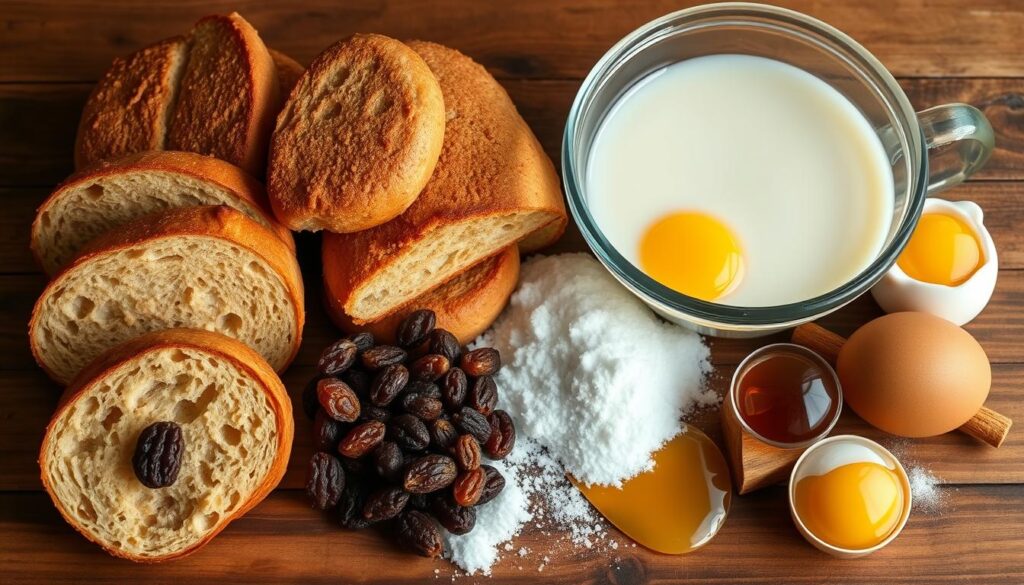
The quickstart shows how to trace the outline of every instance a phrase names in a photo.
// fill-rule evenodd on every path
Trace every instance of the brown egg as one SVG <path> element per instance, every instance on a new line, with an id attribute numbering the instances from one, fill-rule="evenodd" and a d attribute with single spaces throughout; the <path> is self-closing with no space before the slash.
<path id="1" fill-rule="evenodd" d="M 874 320 L 857 330 L 842 347 L 837 362 L 837 372 L 841 382 L 845 401 L 858 415 L 875 427 L 896 435 L 911 437 L 926 437 L 942 434 L 956 429 L 977 413 L 987 398 L 991 383 L 991 368 L 984 350 L 969 333 L 952 323 L 927 313 L 905 312 L 890 314 Z"/>

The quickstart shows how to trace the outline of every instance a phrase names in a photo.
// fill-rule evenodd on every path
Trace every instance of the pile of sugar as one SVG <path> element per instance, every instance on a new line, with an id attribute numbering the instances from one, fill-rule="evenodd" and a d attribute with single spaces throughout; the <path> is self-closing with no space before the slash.
<path id="1" fill-rule="evenodd" d="M 651 454 L 682 430 L 680 418 L 694 406 L 717 403 L 717 395 L 703 386 L 710 369 L 708 349 L 697 335 L 661 321 L 588 255 L 572 254 L 531 259 L 523 264 L 520 285 L 502 316 L 475 345 L 496 347 L 501 353 L 504 366 L 497 376 L 502 408 L 508 411 L 517 425 L 517 446 L 499 468 L 507 480 L 503 494 L 480 509 L 475 529 L 467 535 L 448 538 L 450 558 L 469 573 L 489 573 L 503 543 L 507 554 L 516 550 L 510 541 L 527 522 L 544 535 L 561 534 L 568 546 L 613 551 L 621 545 L 608 537 L 608 525 L 564 475 L 568 472 L 582 482 L 615 485 L 653 466 Z M 534 552 L 521 547 L 519 558 Z"/>

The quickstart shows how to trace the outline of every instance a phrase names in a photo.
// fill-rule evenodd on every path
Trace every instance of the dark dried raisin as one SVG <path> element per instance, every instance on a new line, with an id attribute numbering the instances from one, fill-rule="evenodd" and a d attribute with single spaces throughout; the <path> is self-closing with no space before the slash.
<path id="1" fill-rule="evenodd" d="M 446 450 L 453 446 L 459 435 L 453 424 L 447 420 L 439 419 L 431 422 L 429 430 L 431 443 L 437 448 L 441 450 Z"/>
<path id="2" fill-rule="evenodd" d="M 487 415 L 493 411 L 497 404 L 498 399 L 497 386 L 493 378 L 488 375 L 484 375 L 477 378 L 470 389 L 468 395 L 468 405 L 482 414 Z"/>
<path id="3" fill-rule="evenodd" d="M 452 414 L 452 421 L 456 428 L 463 433 L 472 435 L 482 444 L 486 443 L 491 435 L 491 429 L 490 424 L 487 418 L 479 412 L 468 407 L 463 407 L 456 412 Z"/>
<path id="4" fill-rule="evenodd" d="M 356 459 L 368 453 L 374 449 L 383 441 L 386 429 L 384 423 L 377 421 L 367 421 L 352 428 L 341 441 L 338 448 L 338 452 L 345 457 Z"/>
<path id="5" fill-rule="evenodd" d="M 359 400 L 354 391 L 344 382 L 335 378 L 326 378 L 319 381 L 317 385 L 318 402 L 327 415 L 340 422 L 353 422 L 359 417 L 360 411 Z"/>
<path id="6" fill-rule="evenodd" d="M 402 478 L 402 472 L 404 464 L 404 457 L 401 449 L 395 442 L 389 441 L 383 441 L 374 453 L 374 468 L 378 475 L 392 482 L 399 482 Z"/>
<path id="7" fill-rule="evenodd" d="M 460 362 L 460 367 L 465 371 L 467 375 L 475 377 L 494 375 L 499 370 L 501 365 L 499 352 L 492 348 L 479 348 L 462 355 Z"/>
<path id="8" fill-rule="evenodd" d="M 409 498 L 409 494 L 396 487 L 387 487 L 376 490 L 367 497 L 362 510 L 363 517 L 367 520 L 373 522 L 389 520 L 399 515 L 407 505 Z"/>
<path id="9" fill-rule="evenodd" d="M 487 418 L 491 429 L 490 435 L 484 443 L 484 449 L 489 458 L 497 460 L 503 459 L 509 455 L 514 448 L 516 437 L 516 433 L 513 421 L 506 411 L 502 410 L 496 410 Z"/>
<path id="10" fill-rule="evenodd" d="M 317 364 L 317 371 L 323 375 L 337 375 L 351 367 L 356 358 L 357 347 L 353 342 L 348 339 L 342 339 L 333 343 L 322 352 Z"/>
<path id="11" fill-rule="evenodd" d="M 357 459 L 351 459 L 347 457 L 342 457 L 340 460 L 349 478 L 356 477 L 366 478 L 369 468 L 369 466 L 366 461 Z"/>
<path id="12" fill-rule="evenodd" d="M 414 393 L 433 398 L 441 399 L 441 392 L 439 387 L 433 383 L 414 380 L 408 383 L 402 393 Z"/>
<path id="13" fill-rule="evenodd" d="M 423 511 L 427 510 L 430 506 L 432 496 L 425 494 L 411 494 L 407 506 L 407 508 L 419 510 Z"/>
<path id="14" fill-rule="evenodd" d="M 454 501 L 461 506 L 472 506 L 477 504 L 479 500 L 486 482 L 486 476 L 484 470 L 477 468 L 460 473 L 454 481 L 452 493 Z"/>
<path id="15" fill-rule="evenodd" d="M 132 461 L 136 477 L 145 486 L 154 489 L 174 485 L 179 473 L 184 449 L 184 442 L 182 430 L 178 424 L 168 421 L 160 421 L 152 424 L 143 429 L 137 441 Z"/>
<path id="16" fill-rule="evenodd" d="M 365 331 L 349 335 L 347 338 L 355 344 L 357 348 L 357 350 L 361 352 L 371 348 L 375 345 L 375 340 L 373 335 L 370 331 Z"/>
<path id="17" fill-rule="evenodd" d="M 457 338 L 453 334 L 446 330 L 442 329 L 436 329 L 430 334 L 429 353 L 438 354 L 445 356 L 451 364 L 455 364 L 461 356 L 462 350 Z"/>
<path id="18" fill-rule="evenodd" d="M 480 468 L 485 472 L 485 484 L 476 505 L 482 505 L 492 500 L 502 491 L 505 486 L 505 479 L 497 469 L 492 466 L 484 464 Z"/>
<path id="19" fill-rule="evenodd" d="M 370 399 L 376 406 L 386 406 L 399 395 L 406 385 L 409 379 L 409 373 L 405 366 L 398 364 L 392 364 L 387 366 L 377 374 L 372 383 L 370 393 Z"/>
<path id="20" fill-rule="evenodd" d="M 316 452 L 309 461 L 306 489 L 308 495 L 312 502 L 314 508 L 325 510 L 336 505 L 339 501 L 345 486 L 345 472 L 338 458 L 330 454 L 322 452 Z"/>
<path id="21" fill-rule="evenodd" d="M 361 404 L 361 412 L 360 419 L 367 421 L 377 421 L 386 423 L 391 419 L 391 411 L 384 407 L 380 407 L 366 402 Z"/>
<path id="22" fill-rule="evenodd" d="M 468 389 L 468 380 L 464 371 L 459 368 L 451 368 L 441 380 L 441 388 L 442 400 L 446 408 L 450 411 L 454 411 L 460 408 L 465 400 Z"/>
<path id="23" fill-rule="evenodd" d="M 373 377 L 368 373 L 362 370 L 354 368 L 350 368 L 341 375 L 341 378 L 359 397 L 364 398 L 368 397 Z"/>
<path id="24" fill-rule="evenodd" d="M 409 451 L 419 451 L 424 449 L 429 445 L 430 435 L 426 425 L 418 418 L 409 414 L 402 414 L 392 418 L 387 427 L 387 438 L 396 443 L 403 449 Z"/>
<path id="25" fill-rule="evenodd" d="M 334 452 L 343 434 L 343 429 L 342 424 L 328 416 L 321 408 L 317 413 L 313 423 L 313 441 L 314 449 L 326 452 Z"/>
<path id="26" fill-rule="evenodd" d="M 438 379 L 442 376 L 447 373 L 450 368 L 450 362 L 446 357 L 438 354 L 427 354 L 414 361 L 409 367 L 410 374 L 411 378 L 421 381 L 432 382 Z"/>
<path id="27" fill-rule="evenodd" d="M 441 534 L 433 519 L 428 515 L 418 510 L 406 510 L 399 518 L 396 528 L 397 539 L 402 545 L 425 557 L 434 558 L 441 556 L 444 550 L 443 542 Z"/>
<path id="28" fill-rule="evenodd" d="M 454 458 L 461 470 L 469 470 L 479 468 L 481 461 L 481 448 L 479 443 L 471 434 L 460 435 L 452 447 L 452 453 Z"/>
<path id="29" fill-rule="evenodd" d="M 402 401 L 402 406 L 403 410 L 425 421 L 431 421 L 438 418 L 443 410 L 443 406 L 440 400 L 417 394 L 408 394 L 403 396 Z"/>
<path id="30" fill-rule="evenodd" d="M 378 370 L 390 365 L 402 363 L 407 357 L 406 353 L 403 349 L 393 346 L 385 345 L 381 345 L 365 350 L 361 355 L 362 364 L 367 368 L 371 370 Z"/>
<path id="31" fill-rule="evenodd" d="M 404 319 L 399 326 L 396 333 L 396 337 L 399 345 L 405 348 L 411 348 L 420 345 L 428 336 L 433 330 L 436 324 L 436 316 L 434 312 L 428 309 L 422 309 L 413 312 Z"/>
<path id="32" fill-rule="evenodd" d="M 404 489 L 411 493 L 431 493 L 451 485 L 458 473 L 456 463 L 449 457 L 437 454 L 430 454 L 413 461 L 407 468 L 403 482 Z"/>
<path id="33" fill-rule="evenodd" d="M 451 496 L 447 495 L 432 498 L 430 509 L 440 524 L 452 534 L 460 535 L 469 533 L 474 528 L 477 516 L 476 509 L 472 507 L 463 507 L 455 503 Z"/>
<path id="34" fill-rule="evenodd" d="M 367 494 L 365 485 L 349 476 L 337 507 L 339 523 L 345 528 L 356 530 L 367 528 L 371 524 L 363 517 L 362 513 Z"/>

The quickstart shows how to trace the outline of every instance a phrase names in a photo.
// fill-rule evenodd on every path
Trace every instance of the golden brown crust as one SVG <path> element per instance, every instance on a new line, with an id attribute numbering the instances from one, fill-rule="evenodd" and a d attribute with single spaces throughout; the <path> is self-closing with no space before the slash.
<path id="1" fill-rule="evenodd" d="M 441 90 L 431 70 L 419 55 L 403 43 L 381 35 L 358 34 L 334 44 L 315 58 L 292 92 L 279 117 L 272 140 L 268 172 L 268 190 L 275 213 L 288 227 L 298 230 L 326 230 L 342 233 L 362 231 L 390 220 L 408 208 L 426 184 L 436 164 L 444 136 L 445 112 Z"/>
<path id="2" fill-rule="evenodd" d="M 166 143 L 166 149 L 191 151 L 211 155 L 236 165 L 257 177 L 263 176 L 267 146 L 274 118 L 280 106 L 281 101 L 276 68 L 269 53 L 253 27 L 235 12 L 228 16 L 214 15 L 205 17 L 197 22 L 189 36 L 190 49 L 188 66 L 182 78 Z"/>
<path id="3" fill-rule="evenodd" d="M 62 395 L 57 408 L 47 427 L 40 451 L 39 462 L 43 487 L 66 522 L 87 539 L 101 546 L 111 555 L 139 562 L 155 563 L 184 557 L 202 548 L 228 525 L 260 503 L 280 482 L 287 468 L 294 434 L 294 426 L 290 399 L 282 382 L 263 357 L 243 343 L 221 334 L 197 329 L 174 329 L 141 335 L 109 349 L 83 368 Z M 186 347 L 217 355 L 246 372 L 261 383 L 277 416 L 276 423 L 279 440 L 273 463 L 263 483 L 235 513 L 223 519 L 219 525 L 200 541 L 188 548 L 162 557 L 141 557 L 108 547 L 93 538 L 77 524 L 54 494 L 47 475 L 46 448 L 53 425 L 76 400 L 87 394 L 92 387 L 121 365 L 134 360 L 149 352 L 174 347 Z"/>
<path id="4" fill-rule="evenodd" d="M 215 183 L 247 203 L 261 215 L 289 248 L 295 251 L 295 243 L 291 232 L 277 221 L 271 212 L 263 185 L 241 169 L 227 162 L 208 156 L 182 151 L 148 151 L 128 155 L 109 161 L 99 161 L 73 174 L 55 188 L 51 194 L 39 207 L 32 225 L 31 249 L 38 263 L 51 275 L 55 270 L 46 270 L 39 249 L 39 239 L 42 217 L 61 196 L 85 183 L 121 173 L 155 171 L 186 175 L 202 181 Z"/>
<path id="5" fill-rule="evenodd" d="M 284 371 L 295 357 L 300 346 L 305 317 L 303 283 L 301 274 L 294 252 L 273 233 L 238 211 L 226 206 L 202 206 L 175 209 L 155 215 L 147 216 L 90 241 L 74 260 L 57 273 L 41 294 L 33 309 L 29 324 L 31 350 L 38 364 L 55 381 L 61 382 L 60 378 L 45 365 L 40 350 L 31 333 L 36 326 L 44 299 L 62 287 L 64 278 L 79 265 L 89 262 L 92 258 L 157 239 L 187 235 L 201 235 L 223 239 L 243 247 L 262 258 L 280 276 L 289 292 L 295 308 L 296 329 L 291 354 L 279 370 Z"/>
<path id="6" fill-rule="evenodd" d="M 268 47 L 269 53 L 273 61 L 277 74 L 280 91 L 283 101 L 287 98 L 303 73 L 305 69 L 301 64 L 289 56 L 281 52 Z"/>
<path id="7" fill-rule="evenodd" d="M 518 281 L 520 264 L 517 246 L 510 246 L 495 256 L 486 259 L 427 293 L 416 298 L 394 312 L 378 320 L 357 323 L 341 309 L 338 298 L 333 292 L 334 274 L 345 269 L 346 261 L 324 255 L 324 268 L 325 304 L 332 321 L 345 333 L 368 331 L 381 343 L 394 343 L 397 327 L 408 314 L 419 309 L 429 309 L 434 311 L 437 317 L 437 327 L 448 330 L 456 336 L 462 344 L 467 344 L 474 340 L 490 326 L 504 308 Z"/>
<path id="8" fill-rule="evenodd" d="M 564 225 L 567 218 L 558 178 L 553 165 L 503 89 L 483 67 L 456 50 L 432 43 L 413 41 L 408 44 L 425 59 L 441 85 L 447 111 L 446 133 L 441 155 L 433 175 L 416 201 L 401 215 L 386 224 L 356 234 L 324 234 L 324 246 L 332 248 L 336 257 L 349 259 L 353 267 L 340 275 L 334 292 L 350 315 L 358 291 L 394 260 L 398 253 L 427 239 L 432 230 L 457 222 L 509 213 L 538 211 L 550 214 L 552 221 Z"/>
<path id="9" fill-rule="evenodd" d="M 163 148 L 175 97 L 177 76 L 186 63 L 187 41 L 181 36 L 163 40 L 123 58 L 117 58 L 95 87 L 86 103 L 77 133 L 74 156 L 76 168 L 81 168 L 100 160 L 114 158 L 130 153 Z"/>

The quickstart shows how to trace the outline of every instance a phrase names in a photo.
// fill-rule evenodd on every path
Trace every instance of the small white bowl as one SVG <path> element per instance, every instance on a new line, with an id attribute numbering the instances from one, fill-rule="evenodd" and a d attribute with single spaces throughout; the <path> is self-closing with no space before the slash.
<path id="1" fill-rule="evenodd" d="M 789 506 L 792 518 L 799 531 L 807 541 L 820 550 L 838 558 L 856 558 L 868 555 L 886 546 L 900 534 L 908 520 L 912 505 L 912 496 L 908 477 L 902 464 L 886 449 L 874 441 L 855 435 L 837 435 L 817 442 L 805 451 L 796 462 L 791 473 L 788 489 Z M 864 447 L 876 455 L 892 469 L 896 471 L 901 480 L 905 495 L 902 511 L 897 525 L 886 538 L 874 546 L 863 549 L 850 549 L 834 546 L 817 537 L 805 525 L 799 516 L 795 504 L 795 488 L 799 480 L 808 474 L 808 467 L 816 465 L 824 450 L 831 450 L 843 444 L 848 444 Z"/>
<path id="2" fill-rule="evenodd" d="M 886 313 L 916 311 L 930 313 L 962 326 L 976 317 L 988 303 L 993 293 L 998 273 L 998 260 L 995 245 L 983 222 L 983 211 L 977 204 L 969 201 L 954 202 L 936 198 L 927 198 L 921 214 L 940 212 L 960 218 L 972 228 L 980 241 L 984 258 L 982 266 L 967 280 L 960 285 L 952 286 L 923 282 L 909 277 L 896 262 L 871 290 L 872 295 Z"/>

